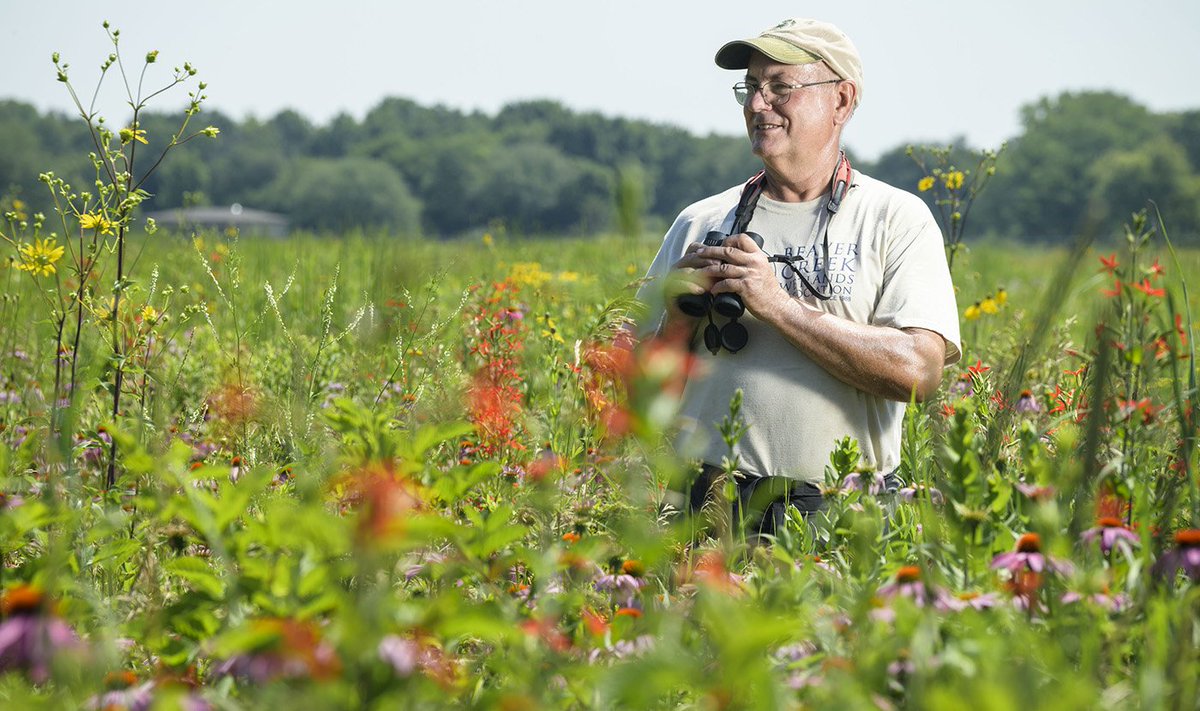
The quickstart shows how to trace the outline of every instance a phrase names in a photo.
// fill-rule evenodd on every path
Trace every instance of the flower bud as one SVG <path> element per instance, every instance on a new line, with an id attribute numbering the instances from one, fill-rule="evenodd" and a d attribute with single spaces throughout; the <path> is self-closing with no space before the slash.
<path id="1" fill-rule="evenodd" d="M 148 65 L 155 62 L 159 53 L 159 50 L 154 50 L 147 53 L 145 60 Z"/>

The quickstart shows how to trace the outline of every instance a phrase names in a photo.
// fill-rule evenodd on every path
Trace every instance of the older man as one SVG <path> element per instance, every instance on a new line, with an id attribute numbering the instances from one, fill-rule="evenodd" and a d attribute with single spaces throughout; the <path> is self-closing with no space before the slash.
<path id="1" fill-rule="evenodd" d="M 763 171 L 744 184 L 695 203 L 681 213 L 665 237 L 640 295 L 652 308 L 651 325 L 661 333 L 684 331 L 703 356 L 704 364 L 683 395 L 681 449 L 706 463 L 691 493 L 692 506 L 700 505 L 724 456 L 735 455 L 741 501 L 770 490 L 772 501 L 758 525 L 761 532 L 773 532 L 789 502 L 807 513 L 823 507 L 817 488 L 836 442 L 849 435 L 859 441 L 863 466 L 889 476 L 898 466 L 905 403 L 930 397 L 939 386 L 942 369 L 960 358 L 957 311 L 940 231 L 928 208 L 918 198 L 853 170 L 841 149 L 842 132 L 863 99 L 863 73 L 859 54 L 847 37 L 830 23 L 791 18 L 753 38 L 726 43 L 715 55 L 718 66 L 746 72 L 732 90 L 742 108 L 753 153 L 762 159 Z M 747 429 L 730 452 L 716 430 L 737 390 L 743 393 L 742 417 Z"/>

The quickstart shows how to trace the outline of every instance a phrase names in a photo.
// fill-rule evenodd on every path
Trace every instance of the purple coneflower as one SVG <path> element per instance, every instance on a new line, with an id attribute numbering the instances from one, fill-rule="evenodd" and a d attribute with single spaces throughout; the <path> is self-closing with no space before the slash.
<path id="1" fill-rule="evenodd" d="M 911 599 L 919 607 L 934 603 L 942 592 L 935 587 L 928 585 L 923 581 L 921 568 L 914 566 L 904 566 L 897 571 L 894 582 L 879 588 L 877 594 L 880 599 L 886 600 L 898 597 L 905 597 Z"/>
<path id="2" fill-rule="evenodd" d="M 1014 551 L 998 554 L 993 560 L 991 567 L 995 569 L 1005 569 L 1015 576 L 1025 571 L 1031 571 L 1039 574 L 1049 568 L 1061 574 L 1068 574 L 1071 568 L 1069 564 L 1063 561 L 1058 561 L 1045 555 L 1041 551 L 1040 535 L 1034 533 L 1026 533 L 1019 538 Z"/>
<path id="3" fill-rule="evenodd" d="M 941 611 L 959 612 L 969 608 L 978 611 L 988 610 L 995 607 L 1000 600 L 996 593 L 982 593 L 975 591 L 969 591 L 956 594 L 941 595 L 935 603 L 935 608 Z"/>
<path id="4" fill-rule="evenodd" d="M 1115 545 L 1125 545 L 1129 544 L 1136 545 L 1140 543 L 1139 537 L 1128 528 L 1124 524 L 1119 518 L 1111 517 L 1103 517 L 1097 520 L 1096 526 L 1085 531 L 1080 535 L 1083 541 L 1090 543 L 1099 538 L 1101 551 L 1107 556 Z"/>
<path id="5" fill-rule="evenodd" d="M 1175 537 L 1176 547 L 1164 553 L 1154 565 L 1151 571 L 1158 577 L 1173 581 L 1180 571 L 1184 572 L 1191 581 L 1200 583 L 1200 529 L 1188 529 L 1176 532 Z"/>
<path id="6" fill-rule="evenodd" d="M 1063 604 L 1071 604 L 1085 600 L 1113 612 L 1118 612 L 1126 608 L 1129 603 L 1129 598 L 1123 594 L 1111 595 L 1106 591 L 1098 592 L 1088 595 L 1068 590 L 1060 599 Z"/>
<path id="7" fill-rule="evenodd" d="M 1031 390 L 1026 389 L 1022 391 L 1015 405 L 1015 411 L 1019 413 L 1037 413 L 1041 409 L 1037 400 L 1034 396 Z"/>
<path id="8" fill-rule="evenodd" d="M 903 487 L 897 490 L 897 495 L 900 500 L 907 502 L 914 502 L 918 499 L 924 499 L 928 500 L 935 505 L 940 505 L 944 503 L 944 495 L 937 488 L 918 483 L 911 486 Z"/>
<path id="9" fill-rule="evenodd" d="M 0 625 L 0 672 L 15 670 L 25 671 L 35 683 L 43 683 L 48 679 L 51 664 L 54 654 L 79 646 L 80 640 L 68 624 L 53 614 L 51 606 L 38 589 L 25 585 L 21 585 L 6 592 L 0 602 L 0 617 L 4 618 Z"/>

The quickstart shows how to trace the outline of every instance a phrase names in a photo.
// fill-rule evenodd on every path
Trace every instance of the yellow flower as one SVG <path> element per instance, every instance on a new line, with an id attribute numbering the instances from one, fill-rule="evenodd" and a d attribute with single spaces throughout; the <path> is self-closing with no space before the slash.
<path id="1" fill-rule="evenodd" d="M 113 223 L 101 215 L 95 215 L 88 213 L 84 213 L 79 216 L 80 225 L 82 229 L 94 229 L 99 230 L 101 234 L 112 234 Z"/>
<path id="2" fill-rule="evenodd" d="M 995 298 L 997 305 L 1002 307 L 1006 304 L 1008 297 L 1006 290 L 1002 287 L 999 287 Z"/>
<path id="3" fill-rule="evenodd" d="M 931 176 L 924 176 L 918 183 L 918 190 L 922 192 L 928 191 L 934 186 L 935 182 L 934 178 Z"/>
<path id="4" fill-rule="evenodd" d="M 964 180 L 964 172 L 955 170 L 947 173 L 943 177 L 943 181 L 946 187 L 951 190 L 957 190 L 962 187 Z"/>
<path id="5" fill-rule="evenodd" d="M 984 313 L 989 314 L 994 314 L 998 312 L 998 305 L 995 299 L 989 294 L 983 301 L 979 303 L 980 310 Z"/>
<path id="6" fill-rule="evenodd" d="M 493 246 L 494 240 L 493 236 L 489 233 L 485 233 L 482 237 L 482 243 L 486 246 L 490 247 Z"/>
<path id="7" fill-rule="evenodd" d="M 538 319 L 543 321 L 546 327 L 541 331 L 541 335 L 544 337 L 550 338 L 560 343 L 564 342 L 564 341 L 553 320 L 548 316 L 548 314 Z"/>
<path id="8" fill-rule="evenodd" d="M 564 282 L 575 282 L 579 281 L 580 277 L 579 273 L 574 271 L 562 271 L 557 276 L 557 280 Z"/>
<path id="9" fill-rule="evenodd" d="M 139 129 L 135 123 L 133 126 L 119 130 L 120 143 L 123 145 L 135 140 L 143 144 L 148 144 L 148 140 L 145 138 L 146 130 Z"/>
<path id="10" fill-rule="evenodd" d="M 981 307 L 979 302 L 967 307 L 964 313 L 964 317 L 970 322 L 979 318 L 981 313 Z"/>
<path id="11" fill-rule="evenodd" d="M 37 239 L 34 244 L 24 244 L 17 248 L 22 261 L 16 265 L 19 270 L 27 271 L 36 276 L 47 276 L 56 273 L 55 263 L 63 256 L 64 248 L 57 245 L 54 239 Z"/>
<path id="12" fill-rule="evenodd" d="M 548 272 L 544 271 L 539 262 L 528 262 L 515 264 L 510 268 L 509 279 L 516 284 L 531 286 L 535 288 L 540 287 L 550 280 L 551 276 Z"/>
<path id="13" fill-rule="evenodd" d="M 152 305 L 147 305 L 141 310 L 140 315 L 143 321 L 148 322 L 155 322 L 159 317 L 159 313 Z"/>

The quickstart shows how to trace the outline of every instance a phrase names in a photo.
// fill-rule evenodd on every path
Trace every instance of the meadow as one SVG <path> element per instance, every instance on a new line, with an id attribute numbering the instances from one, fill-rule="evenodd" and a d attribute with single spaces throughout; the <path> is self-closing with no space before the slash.
<path id="1" fill-rule="evenodd" d="M 654 237 L 524 240 L 492 235 L 452 243 L 377 237 L 266 239 L 156 234 L 129 236 L 131 279 L 116 319 L 125 342 L 125 406 L 112 418 L 111 314 L 89 302 L 78 348 L 58 359 L 46 277 L 5 268 L 1 556 L 4 595 L 0 698 L 13 707 L 178 708 L 342 707 L 633 708 L 1003 708 L 1190 707 L 1196 698 L 1197 536 L 1193 402 L 1189 332 L 1171 311 L 1200 254 L 1172 255 L 1156 240 L 1075 255 L 1027 246 L 979 245 L 961 255 L 955 271 L 964 330 L 964 359 L 947 372 L 939 398 L 910 409 L 900 495 L 872 496 L 850 441 L 830 457 L 830 515 L 813 526 L 795 519 L 772 546 L 747 546 L 726 516 L 682 517 L 674 491 L 688 471 L 666 444 L 675 396 L 694 359 L 676 344 L 627 344 L 618 334 L 638 314 L 631 296 L 656 246 Z M 114 440 L 118 444 L 113 486 L 105 481 Z"/>
<path id="2" fill-rule="evenodd" d="M 914 188 L 940 191 L 963 328 L 963 360 L 947 369 L 937 397 L 908 407 L 898 493 L 880 492 L 881 473 L 861 468 L 857 443 L 847 438 L 830 454 L 823 490 L 830 507 L 807 521 L 794 515 L 766 545 L 746 542 L 727 495 L 693 516 L 682 512 L 679 492 L 695 468 L 670 448 L 680 389 L 704 363 L 682 343 L 629 337 L 640 314 L 634 291 L 657 246 L 654 235 L 521 240 L 499 229 L 453 242 L 364 234 L 277 240 L 221 233 L 170 235 L 140 217 L 144 180 L 177 146 L 221 131 L 188 126 L 204 97 L 199 83 L 180 127 L 153 163 L 139 116 L 147 100 L 195 77 L 188 63 L 159 91 L 130 80 L 114 52 L 101 67 L 121 74 L 134 115 L 114 130 L 79 105 L 96 148 L 94 190 L 43 173 L 55 210 L 31 214 L 17 197 L 3 196 L 0 355 L 0 703 L 4 708 L 139 709 L 339 708 L 986 709 L 1195 708 L 1200 694 L 1200 492 L 1197 486 L 1196 298 L 1186 278 L 1200 272 L 1200 252 L 1174 250 L 1156 213 L 1134 215 L 1115 243 L 1068 250 L 962 240 L 965 217 L 995 154 L 965 172 L 944 161 Z M 748 424 L 735 397 L 725 415 L 729 441 Z M 636 233 L 635 201 L 624 201 L 622 223 Z M 66 64 L 53 55 L 59 78 L 72 92 Z"/>

